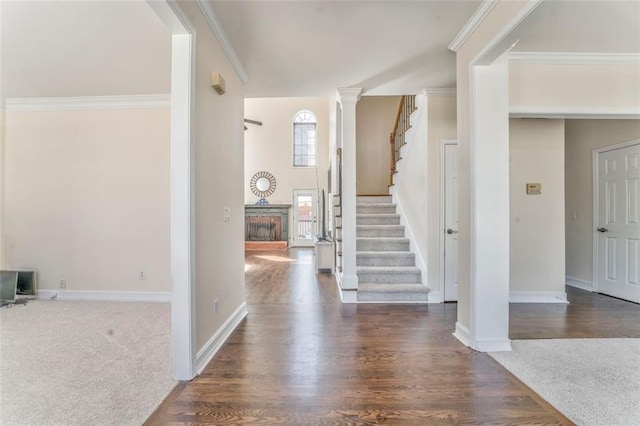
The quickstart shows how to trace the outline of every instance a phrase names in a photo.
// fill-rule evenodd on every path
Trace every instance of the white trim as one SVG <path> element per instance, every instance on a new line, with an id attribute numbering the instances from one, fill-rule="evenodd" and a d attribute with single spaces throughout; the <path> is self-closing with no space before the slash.
<path id="1" fill-rule="evenodd" d="M 591 281 L 588 281 L 573 277 L 567 276 L 566 275 L 565 280 L 566 285 L 577 288 L 589 291 L 593 291 L 593 285 Z"/>
<path id="2" fill-rule="evenodd" d="M 124 291 L 120 292 L 112 291 L 86 291 L 64 290 L 48 290 L 37 290 L 36 294 L 36 298 L 40 300 L 48 300 L 52 299 L 63 300 L 90 301 L 117 302 L 155 302 L 166 303 L 171 302 L 171 292 L 146 292 Z"/>
<path id="3" fill-rule="evenodd" d="M 566 52 L 512 52 L 509 53 L 508 58 L 510 64 L 539 64 L 562 65 L 603 65 L 626 64 L 636 64 L 640 63 L 640 53 L 588 53 Z"/>
<path id="4" fill-rule="evenodd" d="M 571 106 L 509 106 L 509 118 L 542 118 L 555 119 L 559 118 L 570 119 L 640 119 L 640 107 L 593 107 Z"/>
<path id="5" fill-rule="evenodd" d="M 427 303 L 442 303 L 444 302 L 443 298 L 443 294 L 439 291 L 430 291 L 429 290 Z"/>
<path id="6" fill-rule="evenodd" d="M 526 3 L 520 11 L 502 28 L 500 32 L 495 35 L 476 56 L 469 64 L 472 68 L 475 65 L 487 65 L 492 63 L 510 49 L 519 40 L 508 40 L 507 38 L 516 27 L 532 12 L 540 5 L 543 0 L 527 0 Z M 503 49 L 497 49 L 499 52 L 491 54 L 500 44 L 504 44 Z"/>
<path id="7" fill-rule="evenodd" d="M 509 296 L 509 303 L 551 303 L 568 304 L 567 297 L 565 292 L 528 291 L 510 291 Z"/>
<path id="8" fill-rule="evenodd" d="M 195 210 L 194 130 L 193 117 L 194 104 L 195 37 L 189 34 L 179 35 L 174 34 L 172 38 L 172 96 L 171 119 L 171 175 L 170 204 L 172 303 L 172 355 L 174 380 L 191 380 L 196 374 L 196 322 L 195 303 L 196 285 Z"/>
<path id="9" fill-rule="evenodd" d="M 211 6 L 208 0 L 195 0 L 197 5 L 205 19 L 210 29 L 219 42 L 239 78 L 244 84 L 248 83 L 249 79 L 246 71 L 222 26 Z"/>
<path id="10" fill-rule="evenodd" d="M 481 352 L 505 352 L 512 351 L 511 342 L 508 338 L 503 340 L 480 340 L 476 341 L 476 347 L 475 349 Z"/>
<path id="11" fill-rule="evenodd" d="M 246 302 L 243 302 L 229 318 L 224 323 L 196 355 L 197 373 L 199 376 L 223 345 L 232 333 L 247 315 L 248 313 Z"/>
<path id="12" fill-rule="evenodd" d="M 452 96 L 456 96 L 457 92 L 457 88 L 433 88 L 429 89 L 426 89 L 424 92 L 428 95 Z"/>
<path id="13" fill-rule="evenodd" d="M 5 101 L 6 111 L 56 111 L 79 110 L 94 110 L 99 109 L 103 110 L 120 109 L 159 108 L 169 108 L 171 99 L 169 94 L 156 94 L 154 95 L 134 95 L 100 96 L 62 97 L 28 98 L 7 98 Z"/>
<path id="14" fill-rule="evenodd" d="M 469 330 L 459 322 L 456 322 L 455 327 L 455 331 L 451 334 L 467 347 L 471 347 L 471 339 Z"/>
<path id="15" fill-rule="evenodd" d="M 627 141 L 614 144 L 594 149 L 594 152 L 599 154 L 602 153 L 619 149 L 625 148 L 636 145 L 640 144 L 640 139 L 635 139 L 633 140 Z"/>
<path id="16" fill-rule="evenodd" d="M 178 0 L 166 0 L 162 1 L 154 0 L 146 0 L 147 4 L 150 6 L 173 35 L 195 35 L 195 29 L 181 8 L 178 4 Z"/>
<path id="17" fill-rule="evenodd" d="M 346 290 L 341 288 L 339 283 L 338 286 L 340 297 L 342 303 L 359 303 L 357 299 L 357 291 L 356 289 Z"/>
<path id="18" fill-rule="evenodd" d="M 593 194 L 592 201 L 593 216 L 592 229 L 592 292 L 599 292 L 598 279 L 599 275 L 598 266 L 598 234 L 597 230 L 599 221 L 599 168 L 598 169 L 599 154 L 640 144 L 640 138 L 628 141 L 618 143 L 603 147 L 597 148 L 592 151 L 592 165 L 593 169 L 592 194 Z"/>
<path id="19" fill-rule="evenodd" d="M 458 145 L 458 141 L 455 139 L 440 139 L 440 188 L 439 201 L 440 205 L 439 218 L 439 260 L 440 264 L 439 283 L 440 291 L 442 295 L 442 299 L 443 303 L 446 295 L 445 282 L 445 245 L 446 243 L 444 235 L 445 229 L 445 217 L 446 211 L 445 207 L 446 175 L 445 145 Z"/>
<path id="20" fill-rule="evenodd" d="M 170 250 L 171 272 L 171 319 L 172 375 L 175 380 L 191 380 L 196 374 L 195 260 L 195 172 L 192 166 L 194 162 L 193 124 L 196 37 L 194 28 L 176 0 L 152 1 L 146 1 L 172 33 L 171 88 L 170 199 L 170 227 L 171 239 Z"/>
<path id="21" fill-rule="evenodd" d="M 478 8 L 449 45 L 448 49 L 456 53 L 464 44 L 484 20 L 498 3 L 498 0 L 484 0 Z"/>

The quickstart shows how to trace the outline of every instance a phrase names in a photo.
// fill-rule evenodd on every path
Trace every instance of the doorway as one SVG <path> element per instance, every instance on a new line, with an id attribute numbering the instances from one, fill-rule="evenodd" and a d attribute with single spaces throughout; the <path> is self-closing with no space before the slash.
<path id="1" fill-rule="evenodd" d="M 637 140 L 604 148 L 594 151 L 594 264 L 595 291 L 608 295 L 635 302 L 640 304 L 640 141 Z"/>
<path id="2" fill-rule="evenodd" d="M 442 170 L 441 174 L 442 178 L 441 190 L 442 198 L 441 203 L 443 210 L 441 213 L 442 232 L 443 237 L 441 246 L 443 255 L 443 277 L 444 301 L 457 301 L 458 277 L 458 214 L 459 206 L 458 199 L 459 195 L 458 190 L 458 146 L 457 141 L 449 140 L 444 140 L 441 146 L 441 164 Z"/>
<path id="3" fill-rule="evenodd" d="M 315 189 L 293 189 L 293 240 L 292 245 L 296 247 L 312 247 L 314 243 L 314 238 L 317 233 L 317 218 L 316 214 L 317 208 L 317 197 Z"/>

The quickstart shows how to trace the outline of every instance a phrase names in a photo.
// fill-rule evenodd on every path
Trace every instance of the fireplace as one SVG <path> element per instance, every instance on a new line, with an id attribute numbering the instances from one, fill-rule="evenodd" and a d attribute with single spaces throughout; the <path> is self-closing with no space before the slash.
<path id="1" fill-rule="evenodd" d="M 281 216 L 245 216 L 245 241 L 281 241 Z"/>
<path id="2" fill-rule="evenodd" d="M 291 205 L 245 205 L 245 249 L 285 249 L 288 244 L 289 210 Z"/>

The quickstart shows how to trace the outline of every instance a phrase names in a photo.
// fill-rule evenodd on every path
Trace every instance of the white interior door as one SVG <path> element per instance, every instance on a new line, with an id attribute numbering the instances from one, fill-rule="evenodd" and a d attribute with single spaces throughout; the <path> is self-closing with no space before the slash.
<path id="1" fill-rule="evenodd" d="M 293 246 L 313 246 L 315 237 L 317 233 L 317 220 L 316 216 L 317 208 L 316 190 L 300 189 L 296 189 L 293 195 Z"/>
<path id="2" fill-rule="evenodd" d="M 444 145 L 444 210 L 444 226 L 443 233 L 445 242 L 444 247 L 444 301 L 457 301 L 458 277 L 458 196 L 458 144 L 448 143 Z"/>
<path id="3" fill-rule="evenodd" d="M 640 144 L 598 153 L 597 172 L 598 178 L 596 200 L 597 198 L 596 247 L 597 280 L 596 287 L 597 292 L 640 303 Z"/>

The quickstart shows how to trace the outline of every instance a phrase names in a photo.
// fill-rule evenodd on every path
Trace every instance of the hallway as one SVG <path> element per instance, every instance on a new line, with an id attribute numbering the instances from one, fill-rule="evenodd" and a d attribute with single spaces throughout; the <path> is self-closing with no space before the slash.
<path id="1" fill-rule="evenodd" d="M 482 422 L 518 424 L 572 424 L 565 417 L 547 404 L 487 355 L 475 352 L 461 345 L 451 334 L 456 320 L 456 304 L 408 305 L 340 304 L 334 279 L 330 274 L 314 275 L 312 249 L 290 249 L 286 251 L 262 251 L 246 252 L 246 292 L 249 314 L 201 375 L 189 383 L 179 385 L 147 423 L 256 424 L 477 424 Z M 638 337 L 637 326 L 621 327 L 623 323 L 638 324 L 640 306 L 570 288 L 569 295 L 581 299 L 580 304 L 565 306 L 518 305 L 512 307 L 511 336 L 521 338 L 552 337 L 582 337 L 614 330 L 619 334 Z M 585 320 L 592 312 L 599 316 Z M 606 316 L 613 322 L 600 321 Z M 542 317 L 538 308 L 544 309 Z"/>

